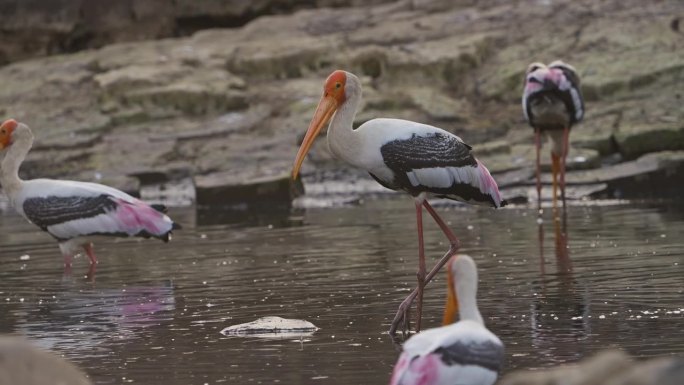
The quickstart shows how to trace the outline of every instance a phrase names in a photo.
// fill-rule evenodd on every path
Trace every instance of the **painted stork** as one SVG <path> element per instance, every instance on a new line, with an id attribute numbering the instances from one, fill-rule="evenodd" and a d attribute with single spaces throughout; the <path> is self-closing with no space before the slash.
<path id="1" fill-rule="evenodd" d="M 113 236 L 120 237 L 137 236 L 147 238 L 153 237 L 169 242 L 172 231 L 181 227 L 164 214 L 165 207 L 161 205 L 149 205 L 123 192 L 107 186 L 93 183 L 44 179 L 38 179 L 25 181 L 19 178 L 18 169 L 32 146 L 34 137 L 28 126 L 11 119 L 4 122 L 0 127 L 0 154 L 5 153 L 0 166 L 0 184 L 19 214 L 57 239 L 64 259 L 65 267 L 70 268 L 73 256 L 83 247 L 93 266 L 98 262 L 93 247 L 92 238 L 96 236 Z"/>
<path id="2" fill-rule="evenodd" d="M 471 154 L 471 148 L 457 136 L 439 128 L 410 121 L 384 118 L 371 120 L 354 129 L 352 124 L 361 101 L 362 87 L 358 77 L 346 71 L 336 70 L 326 80 L 322 96 L 295 160 L 292 176 L 296 178 L 306 155 L 325 123 L 330 120 L 327 137 L 330 150 L 337 157 L 356 167 L 366 170 L 378 182 L 389 189 L 405 191 L 414 197 L 417 221 L 419 248 L 418 288 L 401 305 L 392 323 L 389 333 L 394 334 L 401 319 L 407 320 L 407 311 L 414 298 L 418 296 L 417 311 L 418 315 L 417 330 L 419 330 L 422 310 L 422 297 L 424 286 L 439 268 L 444 265 L 459 247 L 459 241 L 427 201 L 427 197 L 432 196 L 498 208 L 506 203 L 501 197 L 496 183 L 485 166 Z M 450 249 L 426 279 L 426 272 L 423 239 L 422 210 L 423 206 L 435 220 L 450 242 Z"/>
<path id="3" fill-rule="evenodd" d="M 565 206 L 565 167 L 569 144 L 569 132 L 572 126 L 582 120 L 584 113 L 584 103 L 580 88 L 580 80 L 575 68 L 557 59 L 547 66 L 541 63 L 533 63 L 528 66 L 526 73 L 522 101 L 523 111 L 526 119 L 535 130 L 536 162 L 536 184 L 538 199 L 538 208 L 541 208 L 540 151 L 542 134 L 547 135 L 553 145 L 551 149 L 553 184 L 553 201 L 555 207 L 557 192 L 557 174 L 560 173 L 560 184 L 562 200 Z"/>
<path id="4" fill-rule="evenodd" d="M 494 385 L 504 360 L 504 345 L 498 337 L 486 328 L 477 306 L 476 298 L 478 277 L 476 266 L 472 258 L 466 255 L 456 255 L 448 262 L 448 293 L 443 322 L 444 326 L 426 330 L 409 338 L 403 346 L 403 351 L 394 367 L 390 385 L 451 385 L 455 384 L 474 385 Z M 457 310 L 460 314 L 460 321 L 453 323 Z"/>

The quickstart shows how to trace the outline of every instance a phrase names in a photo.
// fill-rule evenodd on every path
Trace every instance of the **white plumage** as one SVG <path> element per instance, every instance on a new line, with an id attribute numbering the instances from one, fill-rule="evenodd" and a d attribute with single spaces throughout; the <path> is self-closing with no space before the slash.
<path id="1" fill-rule="evenodd" d="M 330 120 L 327 137 L 330 151 L 337 157 L 354 166 L 365 170 L 382 185 L 390 189 L 405 191 L 414 197 L 419 235 L 419 275 L 417 291 L 403 302 L 391 326 L 390 333 L 394 333 L 414 297 L 418 297 L 418 316 L 417 329 L 420 330 L 420 316 L 422 309 L 422 293 L 426 278 L 425 258 L 422 246 L 422 208 L 424 207 L 435 220 L 449 240 L 451 248 L 434 269 L 439 269 L 458 248 L 459 241 L 425 198 L 432 196 L 497 208 L 507 204 L 501 198 L 497 185 L 487 169 L 471 153 L 471 148 L 457 136 L 437 127 L 405 120 L 384 118 L 372 119 L 355 129 L 352 124 L 361 101 L 362 87 L 359 78 L 347 71 L 334 71 L 326 80 L 322 97 L 296 157 L 292 175 L 296 178 L 307 153 L 324 125 Z"/>
<path id="2" fill-rule="evenodd" d="M 153 207 L 123 192 L 107 186 L 93 183 L 44 179 L 24 181 L 18 177 L 18 169 L 25 158 L 33 143 L 33 136 L 28 126 L 9 120 L 0 125 L 0 149 L 4 155 L 0 170 L 0 182 L 11 203 L 22 216 L 42 229 L 58 240 L 66 265 L 70 265 L 72 256 L 83 247 L 94 265 L 97 261 L 92 246 L 92 238 L 98 236 L 132 236 L 155 237 L 168 242 L 172 230 L 181 228 L 162 212 L 165 208 L 161 206 Z"/>
<path id="3" fill-rule="evenodd" d="M 474 261 L 467 255 L 459 255 L 452 258 L 449 263 L 449 293 L 444 323 L 451 323 L 455 304 L 460 305 L 460 321 L 441 327 L 426 330 L 413 336 L 405 343 L 392 375 L 390 385 L 491 385 L 495 383 L 504 359 L 504 347 L 500 339 L 485 327 L 476 303 L 477 273 Z M 458 301 L 452 301 L 457 297 Z"/>

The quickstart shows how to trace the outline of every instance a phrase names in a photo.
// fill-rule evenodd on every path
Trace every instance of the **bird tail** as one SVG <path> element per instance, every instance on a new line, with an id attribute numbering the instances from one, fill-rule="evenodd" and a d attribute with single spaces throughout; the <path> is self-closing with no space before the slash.
<path id="1" fill-rule="evenodd" d="M 499 208 L 507 205 L 509 203 L 507 201 L 502 199 L 497 183 L 488 170 L 485 165 L 476 159 L 478 166 L 480 186 L 480 190 L 485 194 L 489 196 L 492 204 L 494 208 Z"/>
<path id="2" fill-rule="evenodd" d="M 128 202 L 122 200 L 118 200 L 115 215 L 123 231 L 128 234 L 147 238 L 152 237 L 157 238 L 165 242 L 170 241 L 172 231 L 182 227 L 170 219 L 165 213 L 166 207 L 162 205 L 149 205 L 141 201 Z"/>

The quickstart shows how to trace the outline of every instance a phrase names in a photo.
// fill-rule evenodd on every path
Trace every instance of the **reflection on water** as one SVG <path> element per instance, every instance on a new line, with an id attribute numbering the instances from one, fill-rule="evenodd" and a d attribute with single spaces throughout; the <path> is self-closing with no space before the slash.
<path id="1" fill-rule="evenodd" d="M 72 275 L 63 277 L 59 250 L 51 239 L 15 215 L 0 214 L 0 332 L 20 333 L 80 364 L 100 384 L 118 384 L 123 382 L 180 384 L 229 383 L 386 383 L 398 353 L 386 333 L 397 306 L 415 285 L 415 220 L 405 199 L 372 200 L 355 207 L 237 216 L 187 210 L 171 212 L 185 226 L 168 245 L 151 241 L 120 240 L 97 243 L 100 261 L 94 282 L 86 278 L 88 258 L 76 258 Z M 533 209 L 517 208 L 496 211 L 448 206 L 437 208 L 463 242 L 463 251 L 476 258 L 480 272 L 479 305 L 489 327 L 507 344 L 507 370 L 520 367 L 541 367 L 577 359 L 602 348 L 619 346 L 640 357 L 682 352 L 684 337 L 680 330 L 684 318 L 682 212 L 662 207 L 613 206 L 569 206 L 566 231 L 557 230 L 550 218 L 539 229 Z M 282 339 L 221 336 L 222 328 L 270 315 L 307 320 L 322 328 L 311 336 Z M 431 327 L 439 325 L 445 290 L 445 277 L 441 274 L 426 289 L 424 326 Z M 426 256 L 434 263 L 448 247 L 438 227 L 425 223 Z"/>

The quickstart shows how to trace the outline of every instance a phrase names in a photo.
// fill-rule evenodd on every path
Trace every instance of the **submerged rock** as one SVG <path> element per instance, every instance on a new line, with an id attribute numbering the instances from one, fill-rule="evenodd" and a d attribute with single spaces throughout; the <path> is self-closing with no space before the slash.
<path id="1" fill-rule="evenodd" d="M 247 336 L 278 337 L 280 336 L 285 337 L 304 336 L 311 335 L 320 328 L 305 320 L 291 319 L 286 319 L 275 316 L 263 317 L 251 322 L 230 326 L 223 329 L 221 333 L 228 336 Z"/>

